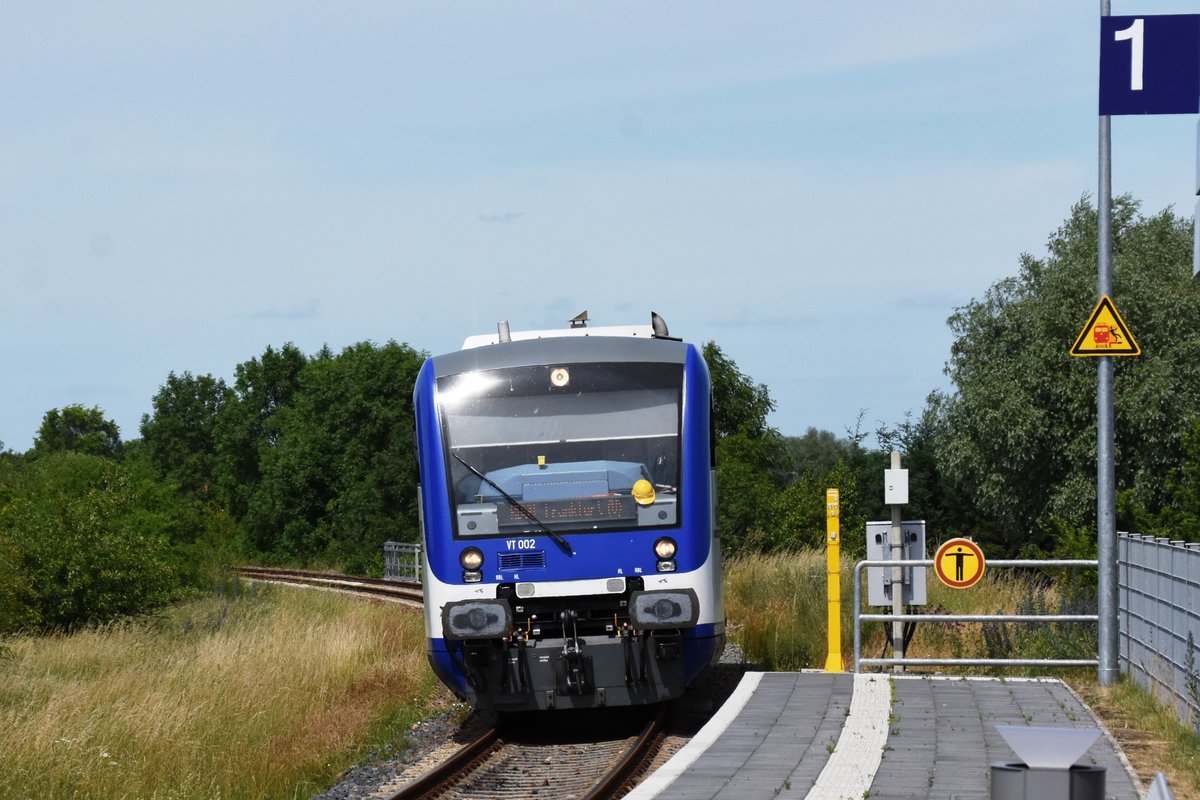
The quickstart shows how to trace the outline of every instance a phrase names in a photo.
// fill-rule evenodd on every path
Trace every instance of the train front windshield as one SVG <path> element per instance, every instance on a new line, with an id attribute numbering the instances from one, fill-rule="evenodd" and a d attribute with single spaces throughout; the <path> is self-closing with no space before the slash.
<path id="1" fill-rule="evenodd" d="M 456 534 L 460 537 L 536 533 L 546 528 L 558 532 L 669 527 L 679 525 L 679 477 L 683 366 L 673 363 L 621 363 L 543 365 L 471 372 L 438 378 L 437 396 L 446 447 Z"/>

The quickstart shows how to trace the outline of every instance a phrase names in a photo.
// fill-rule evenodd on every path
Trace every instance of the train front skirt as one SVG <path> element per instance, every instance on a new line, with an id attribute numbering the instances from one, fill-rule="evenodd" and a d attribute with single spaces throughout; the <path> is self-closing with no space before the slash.
<path id="1" fill-rule="evenodd" d="M 713 625 L 700 625 L 685 631 L 675 629 L 644 631 L 618 637 L 584 636 L 565 639 L 548 638 L 530 642 L 499 639 L 457 641 L 431 640 L 429 655 L 435 673 L 464 699 L 479 708 L 507 711 L 590 708 L 663 702 L 679 696 L 705 674 L 722 653 L 725 636 Z"/>

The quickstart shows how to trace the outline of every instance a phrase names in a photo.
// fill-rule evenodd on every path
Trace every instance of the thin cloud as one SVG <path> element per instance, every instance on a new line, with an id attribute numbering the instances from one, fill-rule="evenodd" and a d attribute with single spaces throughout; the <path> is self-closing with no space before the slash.
<path id="1" fill-rule="evenodd" d="M 743 305 L 724 308 L 708 318 L 707 323 L 715 327 L 735 328 L 762 327 L 801 327 L 819 323 L 817 318 L 801 314 L 790 315 L 758 309 Z"/>
<path id="2" fill-rule="evenodd" d="M 320 310 L 318 300 L 310 299 L 302 304 L 295 304 L 283 309 L 276 308 L 264 309 L 253 314 L 251 318 L 269 320 L 290 320 L 311 319 L 319 316 Z"/>
<path id="3" fill-rule="evenodd" d="M 930 311 L 943 311 L 948 315 L 964 303 L 960 295 L 947 292 L 926 292 L 924 293 L 915 293 L 898 298 L 890 303 L 891 308 Z"/>
<path id="4" fill-rule="evenodd" d="M 523 216 L 523 212 L 514 212 L 510 211 L 499 213 L 480 213 L 478 216 L 479 221 L 486 223 L 505 224 L 512 223 L 518 220 Z"/>

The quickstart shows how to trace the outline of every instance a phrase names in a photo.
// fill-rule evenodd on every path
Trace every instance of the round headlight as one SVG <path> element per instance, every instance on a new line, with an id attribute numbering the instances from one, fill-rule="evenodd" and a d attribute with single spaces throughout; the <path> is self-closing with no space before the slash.
<path id="1" fill-rule="evenodd" d="M 656 540 L 654 547 L 654 551 L 659 559 L 670 559 L 674 557 L 676 553 L 677 546 L 675 541 L 667 536 Z"/>
<path id="2" fill-rule="evenodd" d="M 477 571 L 481 566 L 483 562 L 483 554 L 478 548 L 472 547 L 468 547 L 461 552 L 460 557 L 460 563 L 463 569 L 470 571 Z"/>

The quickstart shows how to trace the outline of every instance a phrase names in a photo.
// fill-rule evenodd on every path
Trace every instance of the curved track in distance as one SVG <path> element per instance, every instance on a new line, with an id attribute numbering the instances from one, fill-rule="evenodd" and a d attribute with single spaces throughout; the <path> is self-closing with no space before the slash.
<path id="1" fill-rule="evenodd" d="M 422 588 L 420 584 L 381 579 L 356 577 L 337 574 L 268 567 L 239 567 L 235 570 L 240 577 L 251 580 L 313 587 L 371 597 L 423 608 Z"/>

